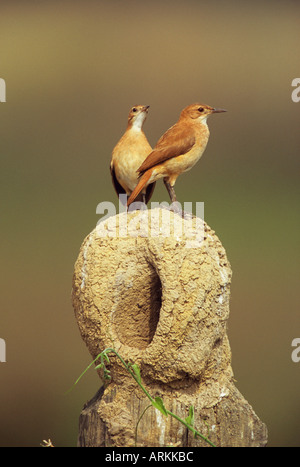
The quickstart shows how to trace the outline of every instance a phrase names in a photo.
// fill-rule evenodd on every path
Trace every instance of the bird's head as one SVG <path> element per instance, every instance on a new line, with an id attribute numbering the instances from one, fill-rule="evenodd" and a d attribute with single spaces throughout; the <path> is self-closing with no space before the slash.
<path id="1" fill-rule="evenodd" d="M 211 114 L 216 113 L 227 112 L 225 111 L 227 110 L 214 108 L 208 105 L 196 103 L 188 106 L 181 112 L 180 119 L 187 119 L 191 121 L 197 122 L 206 123 L 206 120 Z"/>
<path id="2" fill-rule="evenodd" d="M 133 107 L 132 107 L 129 113 L 128 118 L 128 125 L 137 129 L 141 129 L 146 118 L 148 113 L 149 107 L 148 105 L 137 105 Z"/>

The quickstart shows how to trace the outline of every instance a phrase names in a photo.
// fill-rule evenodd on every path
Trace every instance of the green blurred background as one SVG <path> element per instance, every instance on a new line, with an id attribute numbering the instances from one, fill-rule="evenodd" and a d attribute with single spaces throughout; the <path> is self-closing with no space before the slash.
<path id="1" fill-rule="evenodd" d="M 300 446 L 300 365 L 291 361 L 291 341 L 300 335 L 299 295 L 299 119 L 300 104 L 291 100 L 291 81 L 300 75 L 299 2 L 291 1 L 128 1 L 8 1 L 2 0 L 0 7 L 0 77 L 7 81 L 6 103 L 0 103 L 1 191 L 1 298 L 0 337 L 6 340 L 7 362 L 0 364 L 0 446 L 39 446 L 42 440 L 50 438 L 56 446 L 76 446 L 78 418 L 83 405 L 98 389 L 99 379 L 92 369 L 72 392 L 65 394 L 91 359 L 80 337 L 70 299 L 73 268 L 82 240 L 95 226 L 99 218 L 95 207 L 102 201 L 117 201 L 110 179 L 109 166 L 112 149 L 125 129 L 128 111 L 135 104 L 150 104 L 150 112 L 144 128 L 151 145 L 176 121 L 182 108 L 196 101 L 228 109 L 227 113 L 214 116 L 209 120 L 211 137 L 204 156 L 193 170 L 178 179 L 176 190 L 179 201 L 205 201 L 205 221 L 216 231 L 226 249 L 233 271 L 229 328 L 233 368 L 238 388 L 269 428 L 269 446 Z M 158 182 L 153 201 L 168 201 L 166 189 Z"/>

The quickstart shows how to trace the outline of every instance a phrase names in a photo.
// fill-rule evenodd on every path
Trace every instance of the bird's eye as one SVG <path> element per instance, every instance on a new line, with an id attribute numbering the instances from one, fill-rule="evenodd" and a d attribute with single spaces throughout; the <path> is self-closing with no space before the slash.
<path id="1" fill-rule="evenodd" d="M 198 110 L 198 111 L 202 113 L 204 110 L 204 108 L 203 107 L 199 107 Z"/>
<path id="2" fill-rule="evenodd" d="M 137 112 L 137 108 L 134 107 L 132 110 L 133 112 Z"/>

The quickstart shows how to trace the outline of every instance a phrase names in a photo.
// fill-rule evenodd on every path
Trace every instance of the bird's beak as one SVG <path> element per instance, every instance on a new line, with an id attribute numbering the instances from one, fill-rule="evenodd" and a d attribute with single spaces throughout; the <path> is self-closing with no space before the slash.
<path id="1" fill-rule="evenodd" d="M 148 110 L 150 106 L 148 105 L 143 107 L 145 108 L 143 110 L 147 112 L 148 112 Z"/>
<path id="2" fill-rule="evenodd" d="M 218 109 L 214 108 L 212 111 L 212 113 L 218 113 L 225 112 L 228 110 L 222 109 Z"/>

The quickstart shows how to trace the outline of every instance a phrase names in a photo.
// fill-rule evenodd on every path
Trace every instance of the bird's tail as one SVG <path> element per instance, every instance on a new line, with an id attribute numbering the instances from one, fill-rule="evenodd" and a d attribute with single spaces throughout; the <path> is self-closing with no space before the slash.
<path id="1" fill-rule="evenodd" d="M 131 194 L 127 202 L 127 206 L 134 202 L 134 201 L 137 197 L 139 194 L 147 184 L 152 174 L 152 170 L 148 170 L 141 176 L 137 185 Z"/>

